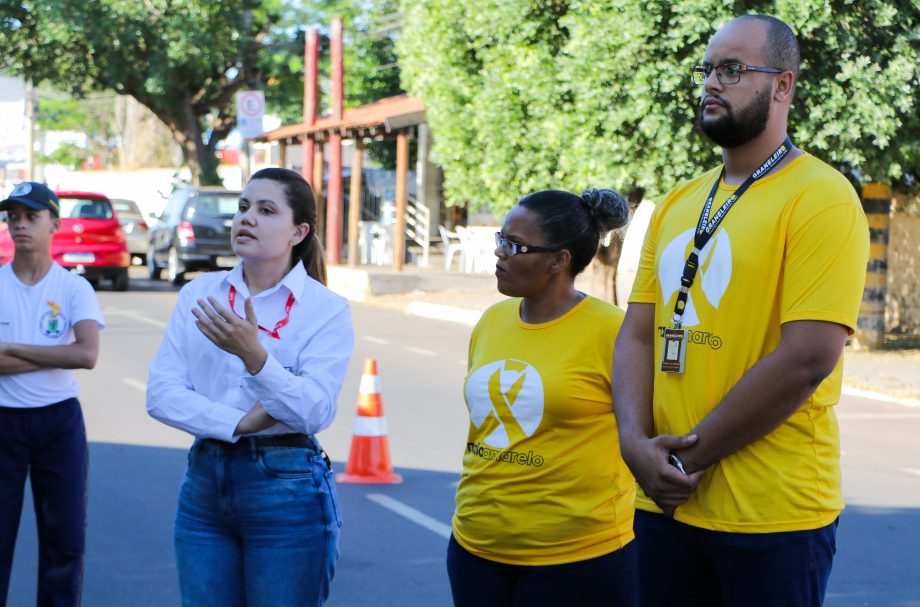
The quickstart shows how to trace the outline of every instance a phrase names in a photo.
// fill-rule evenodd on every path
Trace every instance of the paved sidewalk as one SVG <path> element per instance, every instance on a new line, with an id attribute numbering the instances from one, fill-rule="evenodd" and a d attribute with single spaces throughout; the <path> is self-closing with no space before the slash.
<path id="1" fill-rule="evenodd" d="M 885 401 L 920 407 L 920 349 L 906 350 L 878 351 L 871 352 L 847 350 L 844 359 L 844 389 L 848 394 L 877 398 L 881 395 Z"/>
<path id="2" fill-rule="evenodd" d="M 847 349 L 844 360 L 844 393 L 856 396 L 861 396 L 908 406 L 920 407 L 920 349 L 909 349 L 868 352 Z M 366 303 L 402 309 L 409 315 L 439 319 L 473 326 L 486 308 L 504 298 L 494 287 L 494 278 L 484 274 L 479 280 L 466 280 L 458 290 L 405 293 L 370 297 Z M 580 281 L 579 289 L 591 292 Z"/>

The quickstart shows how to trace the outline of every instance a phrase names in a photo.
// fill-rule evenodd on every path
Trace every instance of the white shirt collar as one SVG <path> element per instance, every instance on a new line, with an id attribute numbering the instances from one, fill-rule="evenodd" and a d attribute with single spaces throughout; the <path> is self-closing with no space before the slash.
<path id="1" fill-rule="evenodd" d="M 281 281 L 271 288 L 264 291 L 254 297 L 268 297 L 284 286 L 292 295 L 293 293 L 296 302 L 301 303 L 303 299 L 305 287 L 308 276 L 302 263 L 298 260 L 287 274 L 283 277 Z M 243 262 L 240 262 L 225 276 L 224 281 L 233 286 L 242 297 L 250 297 L 249 291 L 243 276 Z"/>

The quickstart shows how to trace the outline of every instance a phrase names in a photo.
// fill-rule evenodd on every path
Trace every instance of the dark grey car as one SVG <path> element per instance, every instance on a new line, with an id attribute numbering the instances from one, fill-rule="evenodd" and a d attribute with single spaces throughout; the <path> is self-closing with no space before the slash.
<path id="1" fill-rule="evenodd" d="M 232 250 L 230 239 L 232 219 L 238 207 L 240 192 L 217 188 L 185 186 L 173 191 L 157 224 L 151 229 L 146 257 L 150 278 L 159 279 L 162 270 L 166 268 L 169 281 L 177 286 L 185 281 L 185 272 L 218 270 L 232 268 L 238 260 Z"/>

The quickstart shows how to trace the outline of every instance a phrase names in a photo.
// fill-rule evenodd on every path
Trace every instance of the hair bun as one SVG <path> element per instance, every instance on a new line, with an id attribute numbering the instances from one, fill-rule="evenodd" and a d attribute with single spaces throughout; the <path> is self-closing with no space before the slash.
<path id="1" fill-rule="evenodd" d="M 588 209 L 590 215 L 602 234 L 621 227 L 627 224 L 629 216 L 629 206 L 625 198 L 615 191 L 608 189 L 592 189 L 584 190 L 581 196 L 582 201 Z"/>

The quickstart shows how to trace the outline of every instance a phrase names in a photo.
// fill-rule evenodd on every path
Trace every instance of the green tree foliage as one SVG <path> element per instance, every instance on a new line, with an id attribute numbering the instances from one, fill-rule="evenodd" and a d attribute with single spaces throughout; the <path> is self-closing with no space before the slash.
<path id="1" fill-rule="evenodd" d="M 497 213 L 506 210 L 524 193 L 552 186 L 577 191 L 589 186 L 610 186 L 634 195 L 658 197 L 680 182 L 719 162 L 718 150 L 694 126 L 700 90 L 689 82 L 690 67 L 701 62 L 709 36 L 734 16 L 747 13 L 775 14 L 791 25 L 801 41 L 803 64 L 791 118 L 791 135 L 796 144 L 839 167 L 857 182 L 882 181 L 903 189 L 919 189 L 920 167 L 920 7 L 915 0 L 780 0 L 774 2 L 587 0 L 551 1 L 499 0 L 403 0 L 404 26 L 398 45 L 405 87 L 423 98 L 436 140 L 434 154 L 445 170 L 445 192 L 450 204 L 490 205 Z"/>
<path id="2" fill-rule="evenodd" d="M 246 88 L 263 88 L 269 83 L 280 91 L 295 89 L 291 80 L 302 82 L 302 33 L 285 26 L 284 16 L 293 14 L 283 0 L 149 0 L 141 3 L 113 0 L 0 0 L 0 66 L 39 83 L 46 82 L 81 96 L 92 90 L 108 90 L 132 96 L 149 108 L 171 131 L 198 183 L 217 183 L 215 147 L 235 125 L 235 95 Z M 300 35 L 300 63 L 292 52 Z M 302 95 L 302 83 L 297 91 L 298 100 Z"/>
<path id="3" fill-rule="evenodd" d="M 71 131 L 84 134 L 86 138 L 86 149 L 81 149 L 71 144 L 66 145 L 46 157 L 43 161 L 75 167 L 91 157 L 96 156 L 108 165 L 113 163 L 117 149 L 117 135 L 115 127 L 115 94 L 91 94 L 82 99 L 77 99 L 70 96 L 46 89 L 40 89 L 38 95 L 38 108 L 36 122 L 41 129 L 47 131 Z"/>
<path id="4" fill-rule="evenodd" d="M 333 11 L 344 19 L 345 57 L 345 107 L 355 107 L 404 92 L 401 87 L 399 67 L 395 47 L 396 35 L 400 25 L 398 0 L 370 0 L 362 3 L 351 0 L 339 0 L 326 13 Z"/>
<path id="5" fill-rule="evenodd" d="M 326 33 L 332 16 L 344 16 L 346 28 L 346 100 L 352 106 L 401 92 L 391 31 L 377 23 L 379 16 L 397 12 L 397 0 L 319 0 L 311 3 L 294 0 L 149 0 L 142 2 L 115 0 L 0 0 L 0 68 L 79 96 L 105 90 L 133 96 L 152 111 L 169 128 L 197 182 L 218 183 L 216 146 L 236 126 L 235 95 L 244 89 L 265 89 L 267 109 L 287 122 L 302 120 L 304 30 L 313 23 Z M 328 37 L 323 61 L 328 75 Z"/>
<path id="6" fill-rule="evenodd" d="M 345 108 L 356 107 L 405 92 L 401 86 L 400 71 L 396 50 L 396 40 L 401 24 L 398 0 L 329 0 L 319 13 L 321 36 L 320 82 L 321 86 L 320 113 L 331 110 L 330 90 L 331 86 L 329 36 L 328 26 L 334 16 L 341 17 L 344 22 Z M 368 141 L 365 150 L 369 159 L 386 168 L 395 168 L 395 147 L 392 141 Z M 302 120 L 299 116 L 291 121 L 298 122 Z M 410 153 L 414 154 L 414 141 Z"/>
<path id="7" fill-rule="evenodd" d="M 67 142 L 63 144 L 50 154 L 40 156 L 39 159 L 42 163 L 49 164 L 56 164 L 61 165 L 73 170 L 79 170 L 85 161 L 86 163 L 90 158 L 87 150 L 75 144 Z"/>
<path id="8" fill-rule="evenodd" d="M 309 11 L 303 9 L 295 13 L 287 13 L 286 23 L 314 24 L 320 34 L 320 113 L 331 111 L 330 40 L 330 24 L 334 17 L 341 17 L 344 23 L 345 107 L 356 107 L 390 96 L 402 93 L 394 39 L 399 28 L 399 0 L 321 0 L 310 3 Z M 298 95 L 303 95 L 303 76 L 304 36 L 302 30 L 297 37 L 297 47 L 293 54 L 284 57 L 301 77 Z M 285 123 L 302 121 L 302 99 L 298 96 L 298 103 L 277 108 Z"/>
<path id="9" fill-rule="evenodd" d="M 266 98 L 267 109 L 287 123 L 301 122 L 303 117 L 305 31 L 307 27 L 316 27 L 320 34 L 320 113 L 331 111 L 331 75 L 329 28 L 333 17 L 340 17 L 344 20 L 345 107 L 354 107 L 375 101 L 381 98 L 401 93 L 399 72 L 394 45 L 395 28 L 389 25 L 398 14 L 398 2 L 394 0 L 324 0 L 310 3 L 309 7 L 285 12 L 279 28 L 294 32 L 284 46 L 284 52 L 276 52 L 268 59 L 273 70 L 267 81 L 273 95 Z"/>

